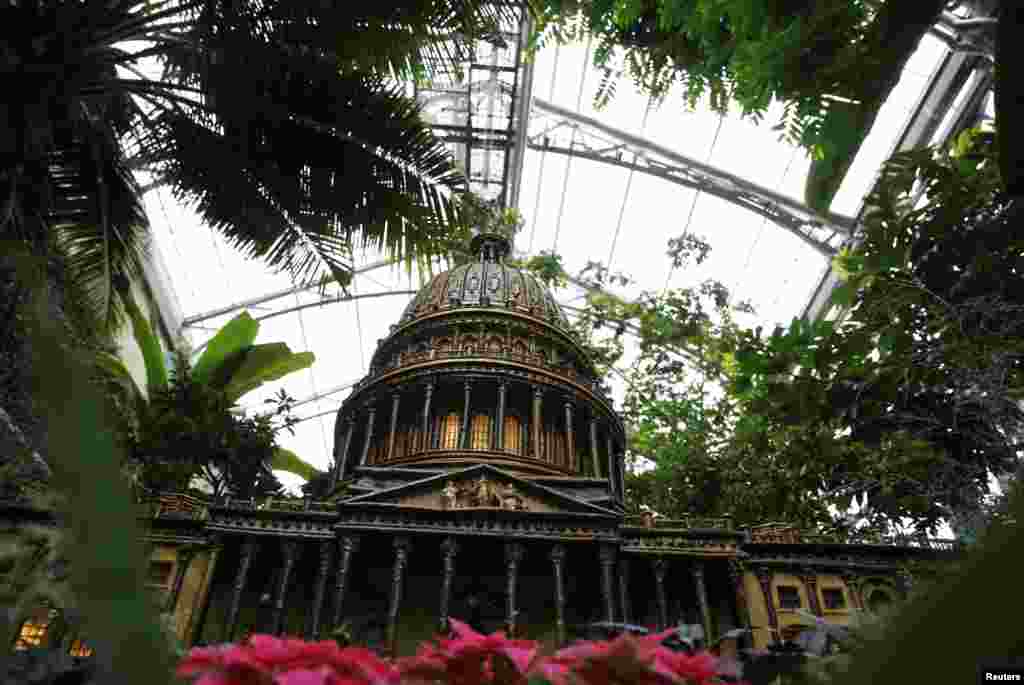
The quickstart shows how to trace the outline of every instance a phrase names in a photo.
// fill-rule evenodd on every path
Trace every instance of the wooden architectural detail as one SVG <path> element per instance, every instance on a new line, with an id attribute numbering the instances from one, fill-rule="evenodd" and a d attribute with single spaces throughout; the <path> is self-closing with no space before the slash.
<path id="1" fill-rule="evenodd" d="M 179 548 L 176 553 L 176 561 L 175 574 L 171 589 L 168 594 L 164 608 L 166 612 L 173 613 L 177 605 L 186 573 L 193 558 L 195 557 L 197 550 L 194 546 L 187 545 Z"/>
<path id="2" fill-rule="evenodd" d="M 565 432 L 566 448 L 567 452 L 565 460 L 565 466 L 572 472 L 578 472 L 578 467 L 575 446 L 575 439 L 573 419 L 573 401 L 567 400 L 563 403 L 565 416 Z"/>
<path id="3" fill-rule="evenodd" d="M 746 586 L 744 581 L 745 571 L 743 562 L 738 559 L 733 558 L 728 560 L 728 570 L 730 581 L 734 591 L 739 622 L 741 627 L 749 629 L 751 625 L 750 614 L 750 606 L 746 591 Z"/>
<path id="4" fill-rule="evenodd" d="M 619 582 L 620 600 L 622 615 L 622 623 L 632 623 L 632 607 L 630 599 L 629 566 L 629 559 L 620 556 L 618 567 L 619 567 Z"/>
<path id="5" fill-rule="evenodd" d="M 359 537 L 352 535 L 345 535 L 338 541 L 339 559 L 335 582 L 335 586 L 332 621 L 330 627 L 332 632 L 342 625 L 344 601 L 347 588 L 348 577 L 351 567 L 352 558 L 359 545 Z"/>
<path id="6" fill-rule="evenodd" d="M 865 609 L 861 593 L 862 579 L 858 574 L 848 571 L 844 571 L 841 575 L 848 592 L 853 608 L 861 610 Z"/>
<path id="7" fill-rule="evenodd" d="M 704 562 L 700 560 L 696 560 L 691 563 L 691 572 L 694 582 L 695 591 L 705 635 L 709 641 L 712 635 L 712 623 L 710 607 L 708 600 L 706 583 L 705 578 L 705 569 Z"/>
<path id="8" fill-rule="evenodd" d="M 471 396 L 472 383 L 468 381 L 463 382 L 464 392 L 464 397 L 459 445 L 460 449 L 468 449 L 470 442 L 470 420 L 472 415 Z"/>
<path id="9" fill-rule="evenodd" d="M 392 579 L 387 627 L 387 643 L 389 651 L 392 656 L 397 655 L 397 627 L 402 595 L 404 576 L 410 544 L 409 537 L 401 536 L 394 539 L 395 556 L 392 571 Z"/>
<path id="10" fill-rule="evenodd" d="M 299 552 L 299 544 L 293 540 L 285 540 L 281 542 L 282 564 L 274 599 L 271 633 L 277 635 L 283 634 L 283 619 L 288 587 L 294 565 Z"/>
<path id="11" fill-rule="evenodd" d="M 448 622 L 452 587 L 455 571 L 455 560 L 458 550 L 458 543 L 454 537 L 448 535 L 441 544 L 443 564 L 443 572 L 440 601 L 439 622 L 440 633 L 444 634 L 448 629 Z"/>
<path id="12" fill-rule="evenodd" d="M 321 617 L 325 598 L 331 558 L 334 545 L 328 541 L 320 542 L 318 565 L 314 588 L 314 600 L 305 634 L 307 639 L 320 640 L 320 631 Z"/>
<path id="13" fill-rule="evenodd" d="M 543 389 L 539 386 L 534 386 L 532 396 L 532 452 L 537 460 L 544 461 L 545 457 L 544 448 L 542 441 L 542 407 Z"/>
<path id="14" fill-rule="evenodd" d="M 527 509 L 524 498 L 513 483 L 498 484 L 482 476 L 474 481 L 460 485 L 449 479 L 441 492 L 440 504 L 443 510 L 485 508 L 495 508 L 522 511 Z"/>
<path id="15" fill-rule="evenodd" d="M 601 545 L 599 552 L 599 557 L 601 568 L 601 579 L 602 597 L 604 605 L 605 620 L 609 622 L 615 622 L 614 599 L 614 584 L 613 579 L 616 556 L 616 548 L 610 545 Z"/>
<path id="16" fill-rule="evenodd" d="M 339 450 L 337 444 L 335 447 L 335 456 L 336 464 L 333 485 L 345 479 L 345 469 L 347 462 L 355 427 L 355 422 L 351 417 L 345 420 L 344 438 Z"/>
<path id="17" fill-rule="evenodd" d="M 811 609 L 816 616 L 823 616 L 822 608 L 819 599 L 818 592 L 817 575 L 814 569 L 810 568 L 803 568 L 799 574 L 807 592 L 809 604 Z"/>
<path id="18" fill-rule="evenodd" d="M 242 542 L 238 569 L 236 573 L 224 628 L 223 643 L 232 642 L 236 628 L 241 599 L 245 586 L 250 565 L 257 548 L 254 540 L 247 539 Z"/>
<path id="19" fill-rule="evenodd" d="M 772 579 L 773 575 L 770 569 L 762 566 L 756 569 L 756 574 L 761 587 L 766 609 L 769 619 L 769 626 L 771 633 L 773 642 L 779 642 L 778 619 L 772 587 Z"/>
<path id="20" fill-rule="evenodd" d="M 592 461 L 593 477 L 599 477 L 601 473 L 598 434 L 598 423 L 596 418 L 590 421 L 589 428 L 590 455 Z"/>
<path id="21" fill-rule="evenodd" d="M 366 427 L 364 444 L 362 450 L 359 465 L 366 465 L 368 456 L 372 445 L 374 424 L 376 411 L 375 407 L 371 406 L 368 412 Z"/>
<path id="22" fill-rule="evenodd" d="M 555 589 L 556 633 L 559 646 L 564 645 L 567 641 L 565 620 L 564 565 L 566 554 L 564 545 L 556 544 L 551 551 L 550 556 L 553 566 Z"/>
<path id="23" fill-rule="evenodd" d="M 665 585 L 665 578 L 668 568 L 668 563 L 666 559 L 658 557 L 652 561 L 652 567 L 655 578 L 655 582 L 656 598 L 658 610 L 658 629 L 663 630 L 667 628 L 668 622 L 668 606 Z"/>
<path id="24" fill-rule="evenodd" d="M 516 600 L 517 596 L 518 570 L 524 554 L 524 549 L 522 544 L 515 542 L 508 542 L 505 546 L 506 578 L 506 628 L 508 637 L 516 637 L 516 631 L 518 610 Z"/>
<path id="25" fill-rule="evenodd" d="M 421 437 L 420 439 L 421 449 L 426 450 L 430 449 L 434 446 L 431 437 L 431 406 L 435 384 L 431 381 L 426 384 L 425 389 L 424 402 L 421 417 Z"/>
<path id="26" fill-rule="evenodd" d="M 392 393 L 392 403 L 387 447 L 386 458 L 389 461 L 395 457 L 395 441 L 397 430 L 401 396 L 399 392 Z"/>
<path id="27" fill-rule="evenodd" d="M 495 434 L 492 449 L 499 450 L 505 449 L 505 438 L 504 440 L 507 387 L 506 382 L 502 381 L 498 383 L 498 395 L 497 410 L 495 422 Z"/>

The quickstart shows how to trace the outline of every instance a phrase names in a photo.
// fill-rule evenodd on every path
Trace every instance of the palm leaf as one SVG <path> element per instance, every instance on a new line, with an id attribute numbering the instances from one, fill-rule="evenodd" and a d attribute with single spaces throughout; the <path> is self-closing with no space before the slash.
<path id="1" fill-rule="evenodd" d="M 295 474 L 309 481 L 319 475 L 320 471 L 300 458 L 293 451 L 278 447 L 275 452 L 270 464 L 271 469 Z"/>
<path id="2" fill-rule="evenodd" d="M 234 402 L 247 393 L 267 382 L 277 380 L 291 373 L 310 367 L 316 359 L 312 352 L 293 353 L 285 343 L 271 343 L 252 346 L 247 350 L 241 363 L 231 375 L 224 389 L 228 400 Z"/>
<path id="3" fill-rule="evenodd" d="M 213 380 L 218 369 L 229 360 L 253 345 L 259 330 L 259 323 L 254 319 L 247 312 L 243 311 L 219 330 L 210 341 L 203 353 L 192 367 L 192 377 L 199 383 L 210 384 Z"/>
<path id="4" fill-rule="evenodd" d="M 181 76 L 207 93 L 211 117 L 202 118 L 166 110 L 146 144 L 151 164 L 160 169 L 179 197 L 194 202 L 203 218 L 243 252 L 288 272 L 297 281 L 315 280 L 328 273 L 342 282 L 351 270 L 351 247 L 371 247 L 409 264 L 416 258 L 441 254 L 439 247 L 456 228 L 452 196 L 466 185 L 445 146 L 422 120 L 417 104 L 375 75 L 349 73 L 340 76 L 334 58 L 299 49 L 284 41 L 260 42 L 244 24 L 202 39 L 205 55 L 214 56 Z"/>

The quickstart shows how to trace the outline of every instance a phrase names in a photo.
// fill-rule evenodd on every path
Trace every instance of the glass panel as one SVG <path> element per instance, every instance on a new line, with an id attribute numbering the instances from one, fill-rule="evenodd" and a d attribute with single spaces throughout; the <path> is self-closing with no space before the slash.
<path id="1" fill-rule="evenodd" d="M 515 416 L 506 416 L 504 419 L 503 436 L 503 447 L 506 451 L 510 451 L 518 454 L 521 450 L 521 424 L 519 418 Z"/>
<path id="2" fill-rule="evenodd" d="M 490 449 L 490 437 L 491 421 L 489 416 L 482 414 L 478 414 L 473 417 L 471 428 L 471 440 L 470 449 Z"/>
<path id="3" fill-rule="evenodd" d="M 459 428 L 459 415 L 452 413 L 442 418 L 440 433 L 440 449 L 456 449 L 457 445 Z"/>

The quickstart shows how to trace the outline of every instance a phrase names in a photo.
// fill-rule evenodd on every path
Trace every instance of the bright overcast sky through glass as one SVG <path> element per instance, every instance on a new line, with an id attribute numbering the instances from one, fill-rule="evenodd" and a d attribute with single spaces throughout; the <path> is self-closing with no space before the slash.
<path id="1" fill-rule="evenodd" d="M 631 276 L 636 282 L 632 294 L 688 285 L 714 277 L 754 305 L 758 315 L 746 323 L 770 328 L 798 316 L 827 264 L 822 256 L 795 236 L 737 205 L 653 177 L 611 165 L 530 149 L 525 156 L 519 205 L 527 224 L 516 240 L 517 250 L 532 253 L 554 249 L 572 274 L 593 259 Z M 759 126 L 733 115 L 722 118 L 704 109 L 687 113 L 678 94 L 670 95 L 663 106 L 645 116 L 647 100 L 624 81 L 606 109 L 596 112 L 591 105 L 597 81 L 585 44 L 546 48 L 536 57 L 533 95 L 656 143 L 802 202 L 809 161 L 803 153 L 782 142 L 771 128 L 778 120 L 779 108 L 773 108 Z M 284 341 L 295 351 L 312 350 L 316 356 L 314 367 L 245 396 L 245 406 L 255 410 L 282 388 L 301 401 L 355 382 L 363 375 L 376 343 L 398 319 L 410 295 L 398 294 L 324 305 L 272 316 L 276 312 L 318 301 L 318 293 L 308 291 L 248 308 L 253 317 L 269 316 L 262 323 L 258 342 Z M 176 203 L 165 188 L 148 193 L 145 206 L 186 318 L 291 287 L 288 276 L 272 274 L 262 263 L 247 261 L 199 222 L 194 213 Z M 927 35 L 880 115 L 832 206 L 833 213 L 856 216 L 863 198 L 946 48 Z M 315 417 L 298 424 L 295 436 L 281 435 L 280 443 L 322 470 L 330 465 L 335 412 L 349 392 L 345 389 L 298 406 L 297 417 Z M 713 247 L 710 257 L 700 268 L 672 273 L 666 241 L 687 232 L 705 237 Z M 419 276 L 381 267 L 357 276 L 353 289 L 360 295 L 417 289 Z M 236 312 L 189 326 L 184 332 L 196 348 Z M 555 293 L 561 302 L 572 304 L 580 294 L 571 288 Z M 279 473 L 283 483 L 293 488 L 297 479 Z M 379 260 L 379 255 L 365 254 L 364 265 Z"/>

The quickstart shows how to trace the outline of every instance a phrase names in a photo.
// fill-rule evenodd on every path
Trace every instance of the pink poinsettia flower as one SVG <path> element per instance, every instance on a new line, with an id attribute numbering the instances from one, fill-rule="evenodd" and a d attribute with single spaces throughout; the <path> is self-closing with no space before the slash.
<path id="1" fill-rule="evenodd" d="M 632 685 L 669 685 L 674 682 L 667 674 L 658 672 L 654 667 L 655 648 L 652 642 L 639 640 L 632 636 L 625 634 L 611 641 L 598 641 L 583 642 L 561 650 L 552 657 L 554 665 L 548 669 L 562 682 L 580 680 L 591 685 L 627 684 Z M 559 666 L 566 666 L 570 674 L 565 673 Z"/>
<path id="2" fill-rule="evenodd" d="M 491 683 L 500 683 L 504 685 L 525 685 L 528 673 L 538 651 L 538 645 L 534 641 L 509 639 L 501 632 L 485 635 L 478 633 L 467 625 L 455 619 L 448 619 L 454 638 L 439 638 L 437 646 L 427 645 L 422 646 L 415 657 L 399 660 L 399 669 L 404 679 L 420 682 L 433 682 L 440 681 L 453 685 L 485 685 Z"/>
<path id="3" fill-rule="evenodd" d="M 706 651 L 692 655 L 663 648 L 658 648 L 655 657 L 655 670 L 674 679 L 695 685 L 707 685 L 717 681 L 718 669 L 718 659 Z"/>
<path id="4" fill-rule="evenodd" d="M 282 638 L 266 635 L 254 635 L 245 644 L 211 648 L 194 648 L 182 661 L 177 670 L 179 677 L 201 676 L 195 685 L 400 685 L 400 675 L 397 669 L 368 650 L 361 648 L 342 648 L 332 641 L 311 643 L 291 638 Z"/>

